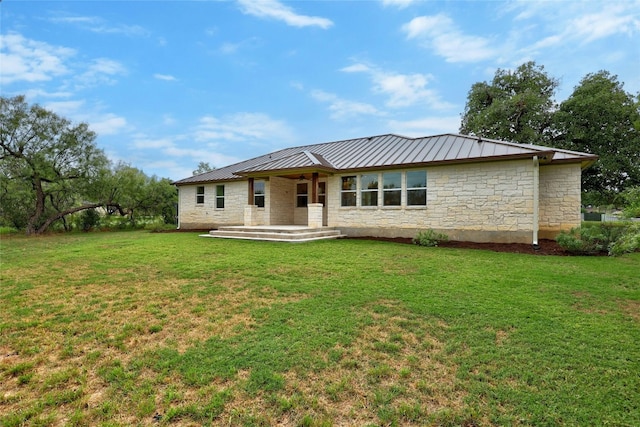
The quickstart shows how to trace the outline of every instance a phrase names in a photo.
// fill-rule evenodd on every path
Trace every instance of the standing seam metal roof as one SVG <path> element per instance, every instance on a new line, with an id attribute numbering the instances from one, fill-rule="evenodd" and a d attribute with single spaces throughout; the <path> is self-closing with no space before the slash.
<path id="1" fill-rule="evenodd" d="M 446 134 L 427 137 L 410 138 L 392 134 L 323 143 L 287 148 L 198 175 L 176 181 L 175 185 L 220 181 L 238 180 L 252 173 L 289 170 L 314 167 L 325 171 L 345 172 L 372 168 L 397 167 L 426 164 L 476 162 L 524 157 L 547 156 L 546 162 L 577 162 L 586 167 L 596 160 L 597 156 L 590 154 L 541 146 L 514 143 L 472 136 L 453 134 Z"/>

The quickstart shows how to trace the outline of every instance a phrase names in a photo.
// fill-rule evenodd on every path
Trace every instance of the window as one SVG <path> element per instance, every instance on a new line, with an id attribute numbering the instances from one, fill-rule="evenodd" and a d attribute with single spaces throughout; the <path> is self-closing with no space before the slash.
<path id="1" fill-rule="evenodd" d="M 225 200 L 224 198 L 225 194 L 225 189 L 224 185 L 217 185 L 216 188 L 216 208 L 219 209 L 223 209 Z"/>
<path id="2" fill-rule="evenodd" d="M 204 204 L 204 199 L 205 187 L 203 186 L 197 186 L 196 193 L 196 203 L 199 204 Z"/>
<path id="3" fill-rule="evenodd" d="M 383 206 L 401 206 L 401 172 L 395 172 L 393 173 L 383 173 Z"/>
<path id="4" fill-rule="evenodd" d="M 326 183 L 324 182 L 319 182 L 318 185 L 318 202 L 326 206 Z"/>
<path id="5" fill-rule="evenodd" d="M 410 171 L 406 173 L 407 186 L 407 206 L 426 206 L 427 199 L 426 195 L 427 187 L 427 176 L 426 171 Z"/>
<path id="6" fill-rule="evenodd" d="M 255 181 L 254 186 L 254 204 L 258 206 L 259 207 L 264 208 L 265 206 L 265 182 L 263 181 Z"/>
<path id="7" fill-rule="evenodd" d="M 296 205 L 299 208 L 306 208 L 308 203 L 308 184 L 306 183 L 298 183 L 296 186 L 296 196 L 297 200 Z"/>
<path id="8" fill-rule="evenodd" d="M 361 176 L 361 206 L 378 206 L 378 174 L 365 174 Z"/>
<path id="9" fill-rule="evenodd" d="M 356 206 L 356 182 L 357 184 L 356 176 L 346 176 L 342 177 L 341 198 L 341 206 Z"/>

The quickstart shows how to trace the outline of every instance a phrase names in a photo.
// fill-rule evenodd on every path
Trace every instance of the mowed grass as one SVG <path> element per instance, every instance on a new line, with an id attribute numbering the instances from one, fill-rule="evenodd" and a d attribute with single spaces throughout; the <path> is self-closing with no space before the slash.
<path id="1" fill-rule="evenodd" d="M 305 426 L 384 425 L 485 426 L 494 425 L 640 425 L 640 253 L 619 257 L 551 257 L 405 245 L 359 239 L 296 244 L 205 239 L 191 233 L 124 232 L 56 235 L 35 238 L 5 237 L 1 240 L 0 329 L 0 426 L 162 425 Z"/>

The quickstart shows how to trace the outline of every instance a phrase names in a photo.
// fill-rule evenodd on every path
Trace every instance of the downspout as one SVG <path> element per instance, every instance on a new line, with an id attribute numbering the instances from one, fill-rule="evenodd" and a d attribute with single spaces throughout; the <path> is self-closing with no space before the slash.
<path id="1" fill-rule="evenodd" d="M 180 230 L 180 211 L 179 207 L 180 201 L 180 191 L 179 187 L 176 187 L 177 192 L 178 196 L 178 202 L 176 205 L 176 214 L 177 230 Z"/>
<path id="2" fill-rule="evenodd" d="M 539 228 L 539 161 L 538 156 L 534 156 L 533 159 L 533 227 L 532 244 L 534 249 L 538 250 L 539 248 L 538 236 Z"/>

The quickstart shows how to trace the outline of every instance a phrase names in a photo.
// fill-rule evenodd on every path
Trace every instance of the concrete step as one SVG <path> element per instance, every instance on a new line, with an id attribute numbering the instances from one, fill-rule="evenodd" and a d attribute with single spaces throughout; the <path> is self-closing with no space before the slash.
<path id="1" fill-rule="evenodd" d="M 201 237 L 208 237 L 234 239 L 293 242 L 305 242 L 317 240 L 334 239 L 345 237 L 339 230 L 331 228 L 311 228 L 296 226 L 287 226 L 282 228 L 278 227 L 221 227 L 217 230 L 213 230 Z"/>

